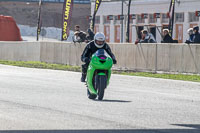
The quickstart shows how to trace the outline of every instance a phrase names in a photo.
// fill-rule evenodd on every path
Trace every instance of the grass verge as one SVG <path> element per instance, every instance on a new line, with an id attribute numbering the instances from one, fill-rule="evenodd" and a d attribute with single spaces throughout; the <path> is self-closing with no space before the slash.
<path id="1" fill-rule="evenodd" d="M 80 72 L 81 70 L 82 69 L 78 66 L 73 66 L 58 64 L 51 64 L 42 62 L 30 61 L 6 61 L 0 60 L 0 64 L 10 65 L 15 66 L 23 67 L 36 68 L 49 69 L 60 70 L 71 71 Z M 180 80 L 187 81 L 200 82 L 200 76 L 198 75 L 194 75 L 176 74 L 156 74 L 148 72 L 131 72 L 117 71 L 113 71 L 114 74 L 128 75 L 131 76 L 140 76 L 147 77 L 160 78 L 167 79 Z"/>
<path id="2" fill-rule="evenodd" d="M 0 60 L 0 64 L 9 65 L 23 67 L 36 68 L 47 69 L 60 70 L 71 71 L 80 72 L 81 70 L 81 68 L 77 66 L 72 66 L 60 64 L 51 64 L 43 62 L 31 61 L 6 61 Z"/>
<path id="3" fill-rule="evenodd" d="M 149 77 L 158 78 L 168 79 L 179 80 L 187 81 L 200 82 L 200 76 L 198 75 L 193 75 L 177 74 L 160 74 L 156 73 L 155 75 L 155 73 L 147 72 L 117 72 L 115 71 L 112 73 L 124 75 L 135 76 Z"/>

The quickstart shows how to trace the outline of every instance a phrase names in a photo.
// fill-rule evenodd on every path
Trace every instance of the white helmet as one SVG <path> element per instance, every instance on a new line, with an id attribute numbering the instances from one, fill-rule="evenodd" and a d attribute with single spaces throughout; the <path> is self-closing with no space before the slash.
<path id="1" fill-rule="evenodd" d="M 187 31 L 187 32 L 189 35 L 193 34 L 193 28 L 189 28 Z"/>
<path id="2" fill-rule="evenodd" d="M 104 46 L 105 42 L 105 35 L 101 32 L 97 32 L 94 37 L 94 43 L 97 48 L 102 48 Z M 95 41 L 100 41 L 103 43 L 99 44 Z"/>

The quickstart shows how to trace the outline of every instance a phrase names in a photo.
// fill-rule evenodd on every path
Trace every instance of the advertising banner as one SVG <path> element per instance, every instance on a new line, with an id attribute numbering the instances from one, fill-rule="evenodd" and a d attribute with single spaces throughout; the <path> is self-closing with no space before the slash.
<path id="1" fill-rule="evenodd" d="M 69 35 L 70 24 L 72 17 L 73 4 L 73 0 L 65 0 L 63 6 L 63 18 L 62 31 L 62 35 L 61 40 L 64 41 L 62 40 L 67 40 L 67 39 Z"/>
<path id="2" fill-rule="evenodd" d="M 95 5 L 95 7 L 93 17 L 90 24 L 90 29 L 94 31 L 95 19 L 96 14 L 99 8 L 102 1 L 103 0 L 96 0 Z"/>

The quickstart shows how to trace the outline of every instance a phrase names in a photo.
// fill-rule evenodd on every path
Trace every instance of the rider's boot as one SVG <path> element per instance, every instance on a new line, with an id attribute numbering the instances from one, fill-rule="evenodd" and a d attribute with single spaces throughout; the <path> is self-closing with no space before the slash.
<path id="1" fill-rule="evenodd" d="M 85 82 L 86 76 L 86 74 L 82 73 L 81 82 Z"/>

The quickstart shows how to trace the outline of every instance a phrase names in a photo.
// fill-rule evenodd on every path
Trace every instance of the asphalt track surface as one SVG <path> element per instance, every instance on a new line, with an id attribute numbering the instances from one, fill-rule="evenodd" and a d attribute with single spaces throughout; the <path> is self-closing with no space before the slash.
<path id="1" fill-rule="evenodd" d="M 88 99 L 86 93 L 86 86 L 80 82 L 80 78 L 81 74 L 77 72 L 73 72 L 41 69 L 26 68 L 0 65 L 0 133 L 94 133 L 177 133 L 200 133 L 200 83 L 199 83 L 151 78 L 116 75 L 113 74 L 111 78 L 110 84 L 106 90 L 104 100 L 102 101 Z"/>

